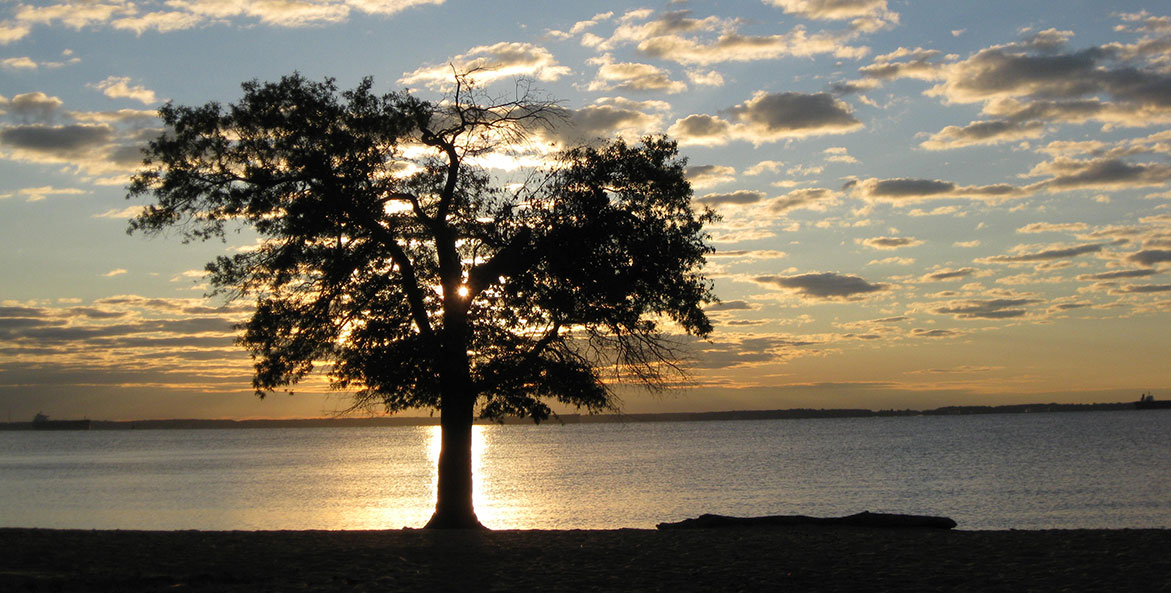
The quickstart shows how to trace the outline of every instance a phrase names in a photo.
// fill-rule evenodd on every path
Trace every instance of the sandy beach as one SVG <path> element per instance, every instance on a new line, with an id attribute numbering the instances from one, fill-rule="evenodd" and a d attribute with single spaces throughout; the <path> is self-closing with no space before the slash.
<path id="1" fill-rule="evenodd" d="M 953 531 L 925 529 L 876 529 L 841 527 L 656 530 L 430 532 L 418 530 L 387 531 L 175 532 L 0 529 L 0 591 L 91 591 L 114 592 L 165 591 L 674 591 L 1004 591 L 1095 591 L 1124 592 L 1171 591 L 1171 530 Z"/>

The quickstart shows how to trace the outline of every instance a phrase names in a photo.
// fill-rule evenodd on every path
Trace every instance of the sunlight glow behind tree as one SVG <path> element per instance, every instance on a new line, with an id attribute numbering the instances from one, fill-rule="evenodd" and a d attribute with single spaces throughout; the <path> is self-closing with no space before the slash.
<path id="1" fill-rule="evenodd" d="M 354 407 L 396 412 L 414 407 L 440 410 L 442 431 L 436 510 L 428 527 L 479 527 L 472 502 L 471 429 L 474 418 L 530 417 L 538 422 L 551 414 L 547 399 L 595 412 L 617 406 L 611 383 L 622 380 L 661 389 L 683 372 L 671 331 L 706 337 L 713 329 L 701 306 L 714 300 L 709 282 L 699 272 L 710 249 L 703 228 L 715 215 L 692 210 L 692 192 L 673 141 L 651 136 L 632 146 L 621 140 L 575 147 L 556 154 L 549 166 L 531 172 L 523 183 L 505 186 L 473 162 L 525 140 L 529 130 L 556 125 L 557 105 L 521 93 L 512 101 L 486 101 L 466 76 L 458 76 L 449 100 L 432 104 L 403 93 L 374 95 L 370 78 L 340 95 L 332 80 L 313 82 L 295 74 L 274 83 L 245 82 L 243 99 L 233 105 L 165 106 L 159 109 L 168 131 L 149 145 L 144 165 L 129 188 L 129 197 L 150 196 L 155 201 L 131 222 L 130 230 L 154 235 L 177 227 L 186 241 L 216 238 L 244 224 L 264 238 L 257 250 L 220 257 L 206 267 L 218 294 L 255 299 L 256 308 L 237 341 L 253 354 L 257 395 L 292 387 L 316 369 L 324 369 L 333 388 L 354 393 Z"/>

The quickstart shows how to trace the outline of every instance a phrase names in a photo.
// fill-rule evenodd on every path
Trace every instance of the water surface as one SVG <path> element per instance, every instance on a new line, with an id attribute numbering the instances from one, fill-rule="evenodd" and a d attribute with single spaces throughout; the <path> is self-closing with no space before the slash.
<path id="1" fill-rule="evenodd" d="M 965 416 L 519 426 L 476 426 L 477 509 L 484 524 L 494 528 L 642 528 L 707 513 L 738 515 L 791 514 L 830 516 L 869 511 L 947 515 L 967 529 L 1171 527 L 1171 410 Z M 433 506 L 438 435 L 435 427 L 386 427 L 382 428 L 149 430 L 72 432 L 0 432 L 0 526 L 118 529 L 380 529 L 423 525 Z"/>

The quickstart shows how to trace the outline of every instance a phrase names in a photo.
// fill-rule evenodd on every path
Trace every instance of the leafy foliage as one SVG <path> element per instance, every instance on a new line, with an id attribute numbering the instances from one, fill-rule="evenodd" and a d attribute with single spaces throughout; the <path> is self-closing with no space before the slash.
<path id="1" fill-rule="evenodd" d="M 186 107 L 167 104 L 160 111 L 169 131 L 148 146 L 145 164 L 128 189 L 130 196 L 150 196 L 155 201 L 130 224 L 130 231 L 154 234 L 177 227 L 186 241 L 221 237 L 237 223 L 252 227 L 264 240 L 254 251 L 219 257 L 206 268 L 218 293 L 256 299 L 256 311 L 243 326 L 239 342 L 251 351 L 255 364 L 254 387 L 259 395 L 293 386 L 323 364 L 334 388 L 354 391 L 355 405 L 387 409 L 442 408 L 446 397 L 471 401 L 482 417 L 529 416 L 539 421 L 549 415 L 548 399 L 595 411 L 614 406 L 613 379 L 660 387 L 681 369 L 661 322 L 668 318 L 688 333 L 705 337 L 712 329 L 701 305 L 713 300 L 710 285 L 699 273 L 709 248 L 702 227 L 713 214 L 692 211 L 690 188 L 674 143 L 660 136 L 631 146 L 620 140 L 569 149 L 521 188 L 507 190 L 467 160 L 556 117 L 556 105 L 525 99 L 483 106 L 458 88 L 453 99 L 436 105 L 402 93 L 374 95 L 370 79 L 340 94 L 333 81 L 312 82 L 294 74 L 274 83 L 246 82 L 238 104 Z"/>

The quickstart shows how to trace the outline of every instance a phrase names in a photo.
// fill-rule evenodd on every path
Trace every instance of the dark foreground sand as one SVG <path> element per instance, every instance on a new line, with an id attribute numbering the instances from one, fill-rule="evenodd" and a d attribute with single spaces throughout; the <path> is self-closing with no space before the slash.
<path id="1" fill-rule="evenodd" d="M 354 532 L 161 532 L 0 529 L 0 591 L 204 591 L 208 592 L 301 591 L 758 591 L 979 591 L 983 592 L 1072 591 L 1134 592 L 1171 591 L 1171 530 L 980 531 L 890 530 L 841 527 L 801 527 L 655 531 L 651 530 L 451 532 L 402 531 Z"/>

